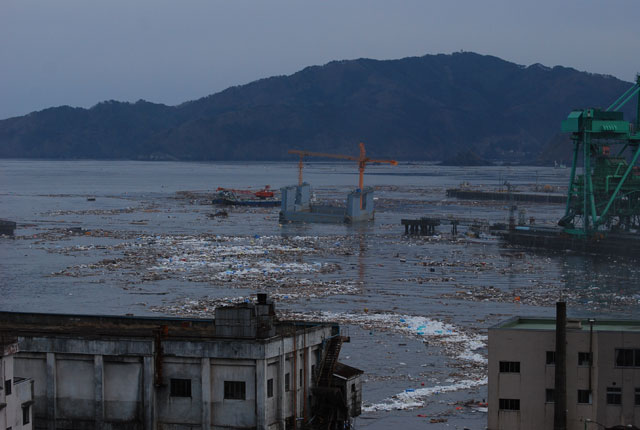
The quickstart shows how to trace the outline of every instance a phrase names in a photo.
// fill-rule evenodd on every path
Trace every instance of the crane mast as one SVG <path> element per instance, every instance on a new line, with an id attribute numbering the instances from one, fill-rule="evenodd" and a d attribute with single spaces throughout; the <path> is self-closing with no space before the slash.
<path id="1" fill-rule="evenodd" d="M 635 84 L 630 88 L 605 110 L 592 108 L 572 111 L 562 123 L 562 131 L 571 133 L 573 144 L 573 160 L 569 183 L 565 213 L 558 223 L 568 234 L 585 237 L 597 234 L 601 235 L 609 231 L 627 231 L 640 229 L 640 165 L 637 164 L 640 156 L 640 75 L 638 75 Z M 636 95 L 638 99 L 636 124 L 624 120 L 623 113 L 618 111 Z M 577 174 L 578 161 L 582 161 L 582 174 Z"/>

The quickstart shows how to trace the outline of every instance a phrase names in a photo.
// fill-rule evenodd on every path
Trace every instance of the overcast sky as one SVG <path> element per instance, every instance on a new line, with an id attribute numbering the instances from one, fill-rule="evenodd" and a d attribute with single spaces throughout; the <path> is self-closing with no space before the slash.
<path id="1" fill-rule="evenodd" d="M 60 105 L 89 107 L 103 100 L 135 101 L 141 99 L 168 104 L 176 104 L 265 77 L 293 73 L 307 66 L 323 64 L 333 60 L 362 58 L 391 59 L 464 50 L 494 55 L 520 64 L 562 65 L 596 73 L 610 74 L 631 82 L 640 68 L 640 0 L 541 0 L 533 1 L 505 0 L 434 1 L 426 0 L 317 0 L 313 1 L 247 0 L 110 0 L 106 1 L 68 0 L 0 0 L 0 119 Z"/>

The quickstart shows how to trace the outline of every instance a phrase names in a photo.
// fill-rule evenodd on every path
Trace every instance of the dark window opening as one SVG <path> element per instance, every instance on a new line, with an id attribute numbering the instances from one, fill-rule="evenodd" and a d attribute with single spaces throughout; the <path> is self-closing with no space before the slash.
<path id="1" fill-rule="evenodd" d="M 243 381 L 224 381 L 224 399 L 242 400 L 246 400 L 246 383 Z"/>
<path id="2" fill-rule="evenodd" d="M 520 373 L 520 362 L 504 361 L 500 361 L 499 364 L 499 369 L 500 373 Z"/>
<path id="3" fill-rule="evenodd" d="M 290 375 L 291 374 L 287 373 L 285 375 L 285 391 L 290 391 Z"/>
<path id="4" fill-rule="evenodd" d="M 4 386 L 5 390 L 5 395 L 11 395 L 12 391 L 12 381 L 10 378 L 9 380 L 5 380 Z"/>
<path id="5" fill-rule="evenodd" d="M 499 399 L 499 410 L 514 410 L 519 411 L 520 409 L 520 399 Z"/>
<path id="6" fill-rule="evenodd" d="M 315 371 L 316 367 L 315 365 L 312 365 L 311 368 L 312 379 L 315 379 L 316 377 Z"/>
<path id="7" fill-rule="evenodd" d="M 22 409 L 22 420 L 24 426 L 30 422 L 30 407 L 29 405 L 27 406 L 23 406 Z"/>
<path id="8" fill-rule="evenodd" d="M 268 398 L 272 398 L 274 394 L 273 393 L 273 378 L 267 380 L 267 396 Z"/>
<path id="9" fill-rule="evenodd" d="M 302 387 L 303 385 L 303 369 L 300 369 L 300 377 L 299 386 Z"/>
<path id="10" fill-rule="evenodd" d="M 546 364 L 549 365 L 555 365 L 555 351 L 546 351 Z"/>
<path id="11" fill-rule="evenodd" d="M 175 397 L 191 397 L 191 379 L 176 379 L 172 378 L 170 381 L 170 396 Z"/>
<path id="12" fill-rule="evenodd" d="M 546 389 L 545 392 L 545 402 L 548 403 L 555 403 L 555 390 L 553 389 Z"/>
<path id="13" fill-rule="evenodd" d="M 588 352 L 579 352 L 578 355 L 578 365 L 581 366 L 590 366 L 591 364 L 591 354 Z"/>
<path id="14" fill-rule="evenodd" d="M 616 349 L 615 351 L 616 367 L 640 367 L 640 349 Z"/>
<path id="15" fill-rule="evenodd" d="M 591 392 L 590 390 L 578 390 L 577 403 L 584 404 L 590 404 L 592 403 Z"/>
<path id="16" fill-rule="evenodd" d="M 640 405 L 640 388 L 635 388 L 635 399 L 634 404 L 636 405 Z"/>
<path id="17" fill-rule="evenodd" d="M 621 403 L 621 388 L 617 387 L 607 387 L 607 391 L 606 396 L 607 404 L 614 405 L 620 405 Z"/>

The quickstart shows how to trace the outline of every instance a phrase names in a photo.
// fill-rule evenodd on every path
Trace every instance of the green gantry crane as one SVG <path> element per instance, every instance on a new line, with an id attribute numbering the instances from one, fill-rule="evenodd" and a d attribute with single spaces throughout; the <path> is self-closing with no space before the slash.
<path id="1" fill-rule="evenodd" d="M 603 234 L 612 231 L 628 231 L 632 229 L 640 229 L 640 166 L 636 165 L 640 154 L 640 73 L 636 79 L 636 83 L 605 110 L 595 109 L 573 110 L 562 123 L 562 132 L 571 132 L 574 149 L 565 214 L 558 223 L 566 233 L 584 237 Z M 637 115 L 635 124 L 623 120 L 623 113 L 618 111 L 636 95 L 638 98 Z M 577 166 L 582 156 L 582 175 L 576 175 Z"/>

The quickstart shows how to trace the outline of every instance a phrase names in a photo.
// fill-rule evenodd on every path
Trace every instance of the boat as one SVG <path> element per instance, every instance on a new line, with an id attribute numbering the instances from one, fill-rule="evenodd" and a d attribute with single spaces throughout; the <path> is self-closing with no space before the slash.
<path id="1" fill-rule="evenodd" d="M 232 189 L 218 187 L 216 196 L 212 199 L 212 204 L 217 205 L 255 206 L 266 207 L 275 207 L 281 205 L 281 200 L 275 197 L 275 193 L 271 190 L 269 185 L 257 191 Z"/>

